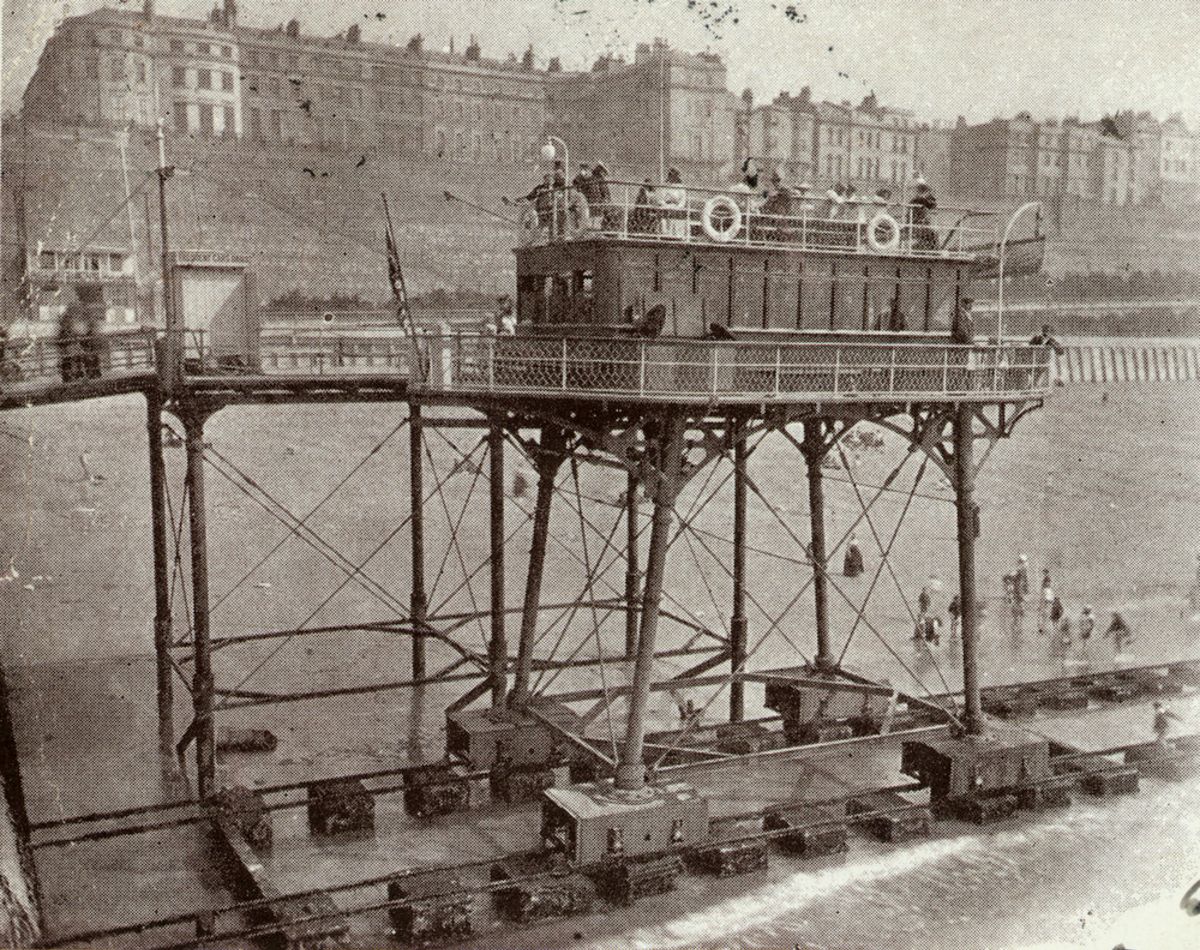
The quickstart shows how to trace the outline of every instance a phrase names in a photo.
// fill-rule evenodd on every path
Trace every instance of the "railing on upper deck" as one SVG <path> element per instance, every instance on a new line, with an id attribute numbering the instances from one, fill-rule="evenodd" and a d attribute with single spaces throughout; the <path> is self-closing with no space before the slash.
<path id="1" fill-rule="evenodd" d="M 759 401 L 845 398 L 915 400 L 948 399 L 1028 398 L 1045 394 L 1050 385 L 1051 349 L 1027 344 L 855 343 L 813 342 L 764 343 L 733 341 L 539 338 L 458 334 L 420 337 L 421 367 L 420 383 L 432 391 L 562 395 L 669 400 L 734 400 Z"/>
<path id="2" fill-rule="evenodd" d="M 0 344 L 0 392 L 5 394 L 47 389 L 66 384 L 144 376 L 154 372 L 156 365 L 155 330 L 138 328 L 87 335 L 10 339 Z"/>
<path id="3" fill-rule="evenodd" d="M 791 189 L 787 199 L 732 189 L 723 190 L 679 185 L 659 185 L 648 197 L 641 183 L 609 180 L 604 183 L 609 197 L 590 202 L 577 187 L 561 187 L 546 193 L 541 200 L 523 199 L 520 203 L 521 244 L 529 246 L 592 238 L 667 241 L 723 247 L 736 246 L 898 255 L 919 258 L 958 257 L 975 258 L 996 253 L 1000 236 L 1000 216 L 964 208 L 940 207 L 932 211 L 876 198 L 851 198 L 839 204 L 822 194 Z"/>

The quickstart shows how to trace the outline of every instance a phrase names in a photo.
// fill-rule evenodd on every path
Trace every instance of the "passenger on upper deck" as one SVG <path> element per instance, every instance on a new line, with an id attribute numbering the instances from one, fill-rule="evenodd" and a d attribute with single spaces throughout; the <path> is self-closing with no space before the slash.
<path id="1" fill-rule="evenodd" d="M 734 185 L 730 190 L 736 193 L 747 195 L 747 211 L 751 213 L 759 213 L 766 198 L 766 191 L 760 185 L 760 172 L 756 163 L 752 158 L 748 158 L 743 161 L 741 168 L 743 175 L 742 181 Z"/>
<path id="2" fill-rule="evenodd" d="M 922 176 L 918 175 L 915 180 L 914 196 L 911 201 L 912 247 L 921 250 L 937 250 L 938 240 L 932 225 L 932 212 L 937 206 L 937 201 L 931 189 Z"/>
<path id="3" fill-rule="evenodd" d="M 781 171 L 777 168 L 772 172 L 768 196 L 759 211 L 765 219 L 758 226 L 759 234 L 755 237 L 784 241 L 792 240 L 797 235 L 786 219 L 792 214 L 793 191 L 784 185 Z"/>
<path id="4" fill-rule="evenodd" d="M 514 200 L 517 202 L 527 202 L 531 203 L 537 215 L 538 227 L 548 228 L 551 222 L 553 207 L 553 175 L 548 172 L 543 175 L 543 180 L 527 194 Z M 511 201 L 506 197 L 503 202 L 508 205 Z"/>
<path id="5" fill-rule="evenodd" d="M 682 185 L 682 176 L 677 168 L 672 167 L 667 172 L 666 183 L 659 193 L 660 204 L 664 210 L 661 225 L 662 235 L 685 240 L 688 236 L 688 223 L 686 214 L 687 198 L 687 191 Z"/>
<path id="6" fill-rule="evenodd" d="M 586 195 L 590 184 L 591 172 L 586 162 L 579 163 L 579 170 L 572 182 L 572 186 L 582 192 Z"/>
<path id="7" fill-rule="evenodd" d="M 516 315 L 511 295 L 503 294 L 498 299 L 498 308 L 495 318 L 496 332 L 503 335 L 514 335 L 516 328 Z"/>
<path id="8" fill-rule="evenodd" d="M 1049 324 L 1044 324 L 1040 332 L 1030 339 L 1030 345 L 1046 345 L 1051 347 L 1057 355 L 1063 355 L 1065 348 L 1052 336 Z"/>
<path id="9" fill-rule="evenodd" d="M 650 179 L 646 178 L 635 199 L 635 206 L 630 216 L 629 225 L 629 233 L 648 234 L 657 232 L 660 213 L 660 201 L 656 190 Z"/>

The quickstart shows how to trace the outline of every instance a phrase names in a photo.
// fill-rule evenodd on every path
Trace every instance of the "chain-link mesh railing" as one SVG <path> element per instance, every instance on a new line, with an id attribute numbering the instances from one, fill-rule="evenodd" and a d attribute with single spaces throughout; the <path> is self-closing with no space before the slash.
<path id="1" fill-rule="evenodd" d="M 447 391 L 478 392 L 610 394 L 623 397 L 708 399 L 749 397 L 771 399 L 800 396 L 829 397 L 943 398 L 990 395 L 1016 397 L 1045 393 L 1050 384 L 1050 348 L 1025 344 L 969 345 L 906 343 L 750 343 L 696 340 L 566 339 L 455 334 L 421 336 L 419 344 L 428 373 L 423 381 L 429 388 Z"/>

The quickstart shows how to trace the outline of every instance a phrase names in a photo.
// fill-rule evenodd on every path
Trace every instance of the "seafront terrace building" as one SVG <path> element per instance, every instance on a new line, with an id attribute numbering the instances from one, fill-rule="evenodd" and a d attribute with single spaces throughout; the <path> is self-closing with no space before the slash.
<path id="1" fill-rule="evenodd" d="M 532 49 L 503 61 L 485 58 L 474 38 L 461 54 L 428 51 L 419 35 L 402 47 L 364 42 L 356 25 L 337 38 L 304 35 L 297 20 L 272 30 L 240 25 L 234 0 L 227 0 L 205 21 L 159 15 L 151 1 L 140 10 L 104 9 L 63 21 L 47 44 L 25 95 L 25 114 L 66 124 L 153 127 L 161 118 L 174 134 L 231 137 L 307 145 L 374 148 L 479 163 L 523 163 L 538 144 L 546 123 L 544 72 L 534 69 Z"/>
<path id="2" fill-rule="evenodd" d="M 705 52 L 694 54 L 672 49 L 666 42 L 658 38 L 652 43 L 638 43 L 633 62 L 609 55 L 598 58 L 589 71 L 565 72 L 553 67 L 545 74 L 549 131 L 567 141 L 573 158 L 604 161 L 612 170 L 624 176 L 660 178 L 660 173 L 677 166 L 686 180 L 710 182 L 732 174 L 735 145 L 736 98 L 727 90 L 726 67 L 718 55 Z"/>

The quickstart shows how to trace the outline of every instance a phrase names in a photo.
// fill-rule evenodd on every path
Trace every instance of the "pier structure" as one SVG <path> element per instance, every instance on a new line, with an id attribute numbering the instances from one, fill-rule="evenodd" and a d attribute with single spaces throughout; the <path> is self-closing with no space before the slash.
<path id="1" fill-rule="evenodd" d="M 948 803 L 984 801 L 1050 780 L 1049 741 L 985 714 L 978 672 L 975 544 L 982 528 L 973 492 L 976 475 L 995 445 L 1044 400 L 1051 384 L 1048 347 L 974 336 L 960 301 L 972 277 L 993 266 L 995 248 L 890 219 L 896 236 L 844 225 L 811 238 L 808 223 L 743 210 L 714 223 L 712 196 L 697 193 L 675 230 L 644 234 L 605 219 L 579 233 L 527 233 L 518 252 L 518 333 L 446 333 L 413 327 L 374 338 L 328 336 L 301 360 L 249 331 L 245 266 L 220 256 L 170 251 L 166 331 L 130 331 L 90 341 L 100 369 L 79 378 L 61 372 L 73 340 L 37 341 L 17 356 L 23 376 L 0 394 L 6 407 L 142 392 L 146 398 L 155 589 L 154 622 L 160 749 L 194 779 L 196 802 L 245 819 L 219 784 L 216 719 L 222 710 L 463 681 L 468 689 L 447 707 L 446 759 L 404 771 L 406 804 L 413 815 L 450 814 L 466 805 L 469 783 L 488 776 L 494 798 L 541 801 L 541 825 L 529 847 L 562 856 L 574 868 L 621 865 L 618 891 L 664 855 L 709 845 L 713 816 L 696 772 L 728 765 L 746 739 L 746 685 L 764 686 L 767 706 L 781 713 L 785 748 L 891 732 L 898 702 L 917 714 L 910 725 L 938 733 L 903 741 L 903 769 Z M 215 681 L 213 651 L 268 638 L 284 643 L 300 631 L 213 635 L 205 470 L 231 471 L 204 435 L 212 415 L 247 405 L 328 404 L 348 402 L 402 403 L 407 410 L 387 438 L 408 427 L 410 589 L 407 601 L 374 589 L 395 612 L 371 628 L 411 639 L 408 680 L 275 695 Z M 961 615 L 962 691 L 902 691 L 847 666 L 834 641 L 828 602 L 842 593 L 829 564 L 847 539 L 827 537 L 823 466 L 864 422 L 892 432 L 945 477 L 953 493 Z M 488 595 L 457 615 L 430 604 L 427 569 L 432 543 L 426 516 L 444 480 L 429 481 L 429 440 L 456 429 L 479 434 L 461 460 L 487 481 L 486 563 L 471 569 L 457 549 L 465 587 L 485 575 Z M 680 495 L 720 464 L 732 482 L 729 630 L 725 636 L 671 609 L 666 581 L 674 543 L 717 490 L 697 492 L 690 511 L 679 511 Z M 753 495 L 797 550 L 796 593 L 785 613 L 751 624 L 747 552 L 755 542 L 746 509 Z M 547 604 L 547 552 L 554 540 L 556 515 L 577 518 L 581 538 L 597 537 L 610 566 L 623 562 L 623 587 L 601 597 L 598 563 L 584 547 L 584 591 L 566 604 Z M 682 727 L 665 737 L 650 735 L 647 710 L 652 693 L 714 686 L 726 691 L 735 746 L 699 736 L 705 710 L 685 706 Z M 808 502 L 808 540 L 778 514 L 754 476 L 754 451 L 768 437 L 792 446 Z M 508 603 L 510 457 L 534 474 L 523 599 Z M 814 608 L 810 636 L 792 668 L 752 667 L 755 652 L 810 589 Z M 583 465 L 611 468 L 626 485 L 608 533 L 587 522 L 577 473 Z M 586 614 L 595 652 L 546 655 L 546 613 Z M 187 315 L 189 270 L 243 317 L 231 324 L 220 306 L 198 322 Z M 183 497 L 172 506 L 163 432 L 179 435 L 185 456 Z M 536 686 L 535 673 L 594 670 L 600 685 L 556 692 Z M 175 638 L 172 575 L 186 562 L 189 633 Z M 222 830 L 235 857 L 253 845 L 258 825 L 225 821 Z M 920 312 L 921 330 L 881 330 L 871 313 Z M 695 634 L 683 648 L 659 646 L 663 621 L 689 624 Z M 869 590 L 888 568 L 891 545 L 870 520 L 870 505 L 854 485 L 882 560 Z M 327 550 L 348 583 L 374 585 L 360 564 Z M 191 721 L 178 729 L 173 691 L 180 677 L 191 700 Z M 619 646 L 603 642 L 601 615 L 623 617 Z M 482 650 L 466 645 L 457 633 L 474 621 L 487 633 Z M 773 834 L 800 834 L 794 817 L 763 824 Z M 280 520 L 301 537 L 308 518 L 283 511 Z M 665 656 L 690 665 L 671 677 L 661 675 Z M 454 658 L 431 673 L 433 643 Z M 484 534 L 482 525 L 463 526 L 467 504 L 447 525 Z M 588 727 L 607 717 L 610 748 Z M 851 630 L 872 629 L 863 602 Z M 675 873 L 654 864 L 643 884 Z M 626 708 L 622 727 L 612 717 L 617 702 Z M 397 884 L 398 905 L 416 893 Z M 862 324 L 844 325 L 847 306 Z"/>

